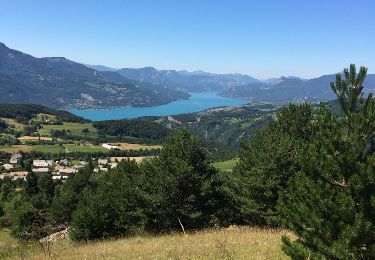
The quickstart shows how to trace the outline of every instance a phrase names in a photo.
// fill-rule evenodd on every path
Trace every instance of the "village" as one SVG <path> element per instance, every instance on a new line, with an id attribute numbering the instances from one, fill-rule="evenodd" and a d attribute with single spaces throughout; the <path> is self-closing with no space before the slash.
<path id="1" fill-rule="evenodd" d="M 64 181 L 71 176 L 78 173 L 79 169 L 83 168 L 89 162 L 82 160 L 76 160 L 64 158 L 59 160 L 40 159 L 36 159 L 32 160 L 31 168 L 28 172 L 22 165 L 23 155 L 20 153 L 12 154 L 8 161 L 3 164 L 0 163 L 0 179 L 3 179 L 7 177 L 11 178 L 13 180 L 17 180 L 21 179 L 26 180 L 27 175 L 31 172 L 38 174 L 48 173 L 52 174 L 52 179 Z M 92 162 L 94 166 L 94 172 L 99 173 L 106 172 L 110 169 L 115 168 L 120 161 L 127 160 L 133 160 L 138 163 L 142 161 L 146 157 L 106 157 L 104 158 L 92 158 Z"/>

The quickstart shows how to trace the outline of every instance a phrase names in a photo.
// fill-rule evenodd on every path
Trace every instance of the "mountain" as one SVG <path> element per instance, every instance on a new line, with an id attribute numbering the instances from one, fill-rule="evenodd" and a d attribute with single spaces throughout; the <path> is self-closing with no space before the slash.
<path id="1" fill-rule="evenodd" d="M 146 67 L 144 68 L 124 68 L 117 71 L 118 73 L 127 78 L 139 81 L 162 85 L 174 89 L 194 92 L 209 91 L 222 91 L 235 86 L 260 82 L 260 81 L 247 75 L 239 74 L 217 74 L 200 71 L 189 72 L 187 71 L 165 70 L 158 70 L 152 67 Z"/>
<path id="2" fill-rule="evenodd" d="M 103 72 L 104 71 L 110 71 L 114 72 L 118 70 L 118 69 L 113 68 L 101 65 L 93 65 L 83 64 L 86 66 L 95 70 Z"/>
<path id="3" fill-rule="evenodd" d="M 0 43 L 0 103 L 31 103 L 44 105 L 54 108 L 104 108 L 126 106 L 150 106 L 167 103 L 175 100 L 188 98 L 189 94 L 156 85 L 127 79 L 115 72 L 100 72 L 78 63 L 74 62 L 62 57 L 58 57 L 36 58 L 30 55 L 11 49 Z"/>
<path id="4" fill-rule="evenodd" d="M 326 75 L 316 78 L 308 80 L 304 80 L 296 77 L 282 77 L 276 80 L 246 85 L 233 87 L 220 93 L 221 96 L 240 98 L 246 98 L 255 101 L 301 101 L 303 100 L 312 101 L 331 100 L 337 98 L 330 87 L 330 82 L 335 80 L 336 75 L 332 74 L 333 75 Z M 366 78 L 364 92 L 371 92 L 375 93 L 375 74 L 369 74 Z"/>
<path id="5" fill-rule="evenodd" d="M 288 76 L 286 77 L 282 76 L 278 78 L 270 78 L 266 80 L 262 81 L 265 83 L 271 85 L 276 84 L 285 79 L 296 79 L 305 80 L 298 77 L 292 76 Z"/>

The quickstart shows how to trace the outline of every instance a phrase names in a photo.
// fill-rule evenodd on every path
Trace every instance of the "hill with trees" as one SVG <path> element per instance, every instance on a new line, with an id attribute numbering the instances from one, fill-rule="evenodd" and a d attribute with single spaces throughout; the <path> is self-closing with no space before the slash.
<path id="1" fill-rule="evenodd" d="M 127 79 L 123 77 L 115 72 L 100 72 L 62 57 L 36 58 L 32 56 L 6 47 L 4 44 L 0 43 L 0 103 L 26 103 L 39 104 L 54 108 L 104 108 L 124 106 L 149 106 L 163 104 L 176 100 L 182 99 L 186 99 L 190 96 L 186 93 L 151 84 L 147 84 Z"/>
<path id="2" fill-rule="evenodd" d="M 269 82 L 261 82 L 245 85 L 238 85 L 223 91 L 219 94 L 227 97 L 242 98 L 246 98 L 254 102 L 264 101 L 271 102 L 300 101 L 304 101 L 315 102 L 332 100 L 336 97 L 329 87 L 329 83 L 335 80 L 336 75 L 325 75 L 317 78 L 306 80 L 294 77 L 281 77 L 280 79 Z M 375 74 L 369 74 L 366 78 L 366 93 L 375 92 Z"/>

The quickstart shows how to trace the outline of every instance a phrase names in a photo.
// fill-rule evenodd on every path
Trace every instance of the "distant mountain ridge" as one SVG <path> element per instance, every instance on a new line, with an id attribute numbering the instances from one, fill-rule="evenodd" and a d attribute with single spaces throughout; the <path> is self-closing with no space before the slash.
<path id="1" fill-rule="evenodd" d="M 145 67 L 143 68 L 124 68 L 115 71 L 125 77 L 142 82 L 147 82 L 164 86 L 174 89 L 191 92 L 212 91 L 219 92 L 219 95 L 234 98 L 245 98 L 251 101 L 279 102 L 292 101 L 328 101 L 336 98 L 330 87 L 329 82 L 335 80 L 335 74 L 325 75 L 311 79 L 304 79 L 294 76 L 282 76 L 278 78 L 270 78 L 266 80 L 259 80 L 250 76 L 236 73 L 232 74 L 217 74 L 199 70 L 190 72 L 186 70 L 161 70 L 151 67 Z M 365 83 L 365 91 L 370 92 L 375 92 L 375 74 L 369 74 Z M 103 66 L 102 70 L 114 69 Z"/>
<path id="2" fill-rule="evenodd" d="M 336 74 L 331 75 L 326 75 L 316 78 L 305 80 L 295 77 L 282 77 L 276 80 L 269 82 L 264 82 L 232 87 L 220 93 L 219 95 L 235 98 L 246 98 L 252 101 L 267 101 L 271 102 L 278 101 L 276 102 L 285 101 L 327 101 L 337 98 L 330 87 L 330 82 L 335 80 Z M 366 78 L 364 91 L 375 93 L 375 74 L 368 74 Z"/>
<path id="3" fill-rule="evenodd" d="M 242 74 L 218 74 L 201 71 L 195 71 L 191 72 L 184 70 L 179 71 L 175 70 L 159 70 L 152 67 L 146 67 L 142 68 L 123 68 L 115 71 L 127 78 L 143 82 L 147 82 L 165 86 L 169 88 L 191 92 L 214 91 L 222 91 L 234 86 L 255 83 L 260 81 L 250 76 Z M 98 67 L 98 65 L 88 65 L 89 67 L 104 70 L 113 71 L 113 69 L 105 66 Z"/>
<path id="4" fill-rule="evenodd" d="M 150 106 L 168 103 L 175 100 L 188 98 L 189 94 L 148 83 L 127 79 L 115 72 L 100 72 L 78 63 L 69 60 L 63 57 L 55 57 L 37 58 L 19 51 L 11 49 L 0 43 L 0 103 L 30 103 L 43 105 L 54 108 L 106 108 L 124 106 Z"/>

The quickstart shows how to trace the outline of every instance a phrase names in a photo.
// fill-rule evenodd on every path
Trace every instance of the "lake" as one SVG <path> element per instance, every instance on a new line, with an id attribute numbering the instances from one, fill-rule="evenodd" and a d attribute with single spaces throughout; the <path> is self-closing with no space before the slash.
<path id="1" fill-rule="evenodd" d="M 165 116 L 185 113 L 196 112 L 211 108 L 223 106 L 233 106 L 242 105 L 248 103 L 249 101 L 242 99 L 228 98 L 219 96 L 214 92 L 203 92 L 201 93 L 190 93 L 191 97 L 187 100 L 175 101 L 167 104 L 149 107 L 125 107 L 109 109 L 72 109 L 68 111 L 74 114 L 94 121 L 116 119 L 128 119 L 146 116 Z"/>

